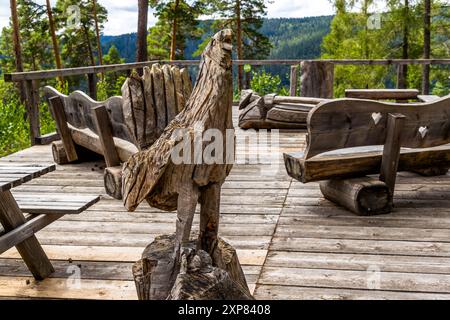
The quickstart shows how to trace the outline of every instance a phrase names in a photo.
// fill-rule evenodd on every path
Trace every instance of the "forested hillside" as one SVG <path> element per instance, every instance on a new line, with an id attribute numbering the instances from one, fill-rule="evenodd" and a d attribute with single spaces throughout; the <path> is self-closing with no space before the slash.
<path id="1" fill-rule="evenodd" d="M 291 18 L 265 19 L 262 27 L 260 31 L 269 38 L 273 46 L 270 54 L 269 59 L 286 59 L 309 58 L 316 58 L 320 56 L 320 47 L 323 37 L 329 32 L 332 16 L 319 16 L 321 17 Z M 126 63 L 135 61 L 136 43 L 136 34 L 132 33 L 115 36 L 102 36 L 101 40 L 103 51 L 106 53 L 113 44 L 119 51 L 121 57 L 125 58 Z M 194 41 L 188 39 L 185 52 L 185 59 L 196 59 L 193 55 L 202 41 L 201 39 Z M 201 27 L 208 31 L 209 21 L 202 21 Z M 207 31 L 203 37 L 211 36 Z"/>

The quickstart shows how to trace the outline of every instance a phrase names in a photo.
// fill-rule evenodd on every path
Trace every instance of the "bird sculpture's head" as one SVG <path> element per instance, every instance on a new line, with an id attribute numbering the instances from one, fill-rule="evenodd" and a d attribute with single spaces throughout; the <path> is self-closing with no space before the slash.
<path id="1" fill-rule="evenodd" d="M 227 69 L 231 68 L 232 64 L 232 29 L 224 29 L 215 34 L 207 46 L 203 54 L 205 58 L 210 58 L 224 68 Z"/>

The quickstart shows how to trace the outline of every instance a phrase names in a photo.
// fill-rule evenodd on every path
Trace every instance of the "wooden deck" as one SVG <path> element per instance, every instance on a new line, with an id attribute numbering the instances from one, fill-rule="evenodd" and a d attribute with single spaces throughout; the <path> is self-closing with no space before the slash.
<path id="1" fill-rule="evenodd" d="M 274 175 L 269 164 L 241 164 L 235 165 L 223 188 L 222 198 L 221 235 L 236 247 L 248 281 L 257 299 L 429 299 L 450 299 L 450 175 L 431 178 L 425 178 L 409 173 L 400 173 L 396 189 L 395 210 L 391 215 L 372 217 L 357 217 L 323 199 L 316 183 L 302 184 L 288 177 L 279 157 L 279 175 Z M 120 202 L 105 195 L 103 187 L 103 162 L 57 166 L 56 171 L 14 189 L 14 194 L 37 193 L 42 195 L 65 194 L 69 197 L 78 194 L 102 195 L 101 201 L 80 215 L 66 216 L 39 232 L 37 236 L 56 268 L 55 275 L 41 282 L 34 281 L 14 248 L 0 256 L 0 298 L 108 299 L 137 299 L 130 267 L 155 235 L 175 232 L 175 214 L 163 212 L 142 204 L 135 213 L 127 213 Z M 35 146 L 0 160 L 18 162 L 52 162 L 50 146 Z M 274 151 L 280 156 L 283 151 L 302 150 L 306 136 L 301 132 L 280 132 L 280 148 Z M 253 154 L 256 146 L 252 144 L 249 150 L 239 147 L 239 153 Z M 268 150 L 266 156 L 274 153 Z"/>

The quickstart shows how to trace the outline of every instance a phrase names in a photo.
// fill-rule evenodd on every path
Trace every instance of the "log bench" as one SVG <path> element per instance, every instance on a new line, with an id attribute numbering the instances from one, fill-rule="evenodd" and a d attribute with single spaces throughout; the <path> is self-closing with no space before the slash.
<path id="1" fill-rule="evenodd" d="M 67 96 L 48 86 L 44 88 L 45 95 L 49 103 L 51 113 L 56 123 L 57 130 L 61 140 L 52 143 L 52 150 L 54 161 L 59 164 L 65 164 L 77 161 L 89 160 L 96 155 L 100 155 L 104 157 L 106 163 L 105 176 L 105 187 L 107 194 L 117 199 L 121 199 L 121 164 L 125 162 L 134 154 L 151 146 L 161 134 L 169 122 L 183 109 L 192 90 L 192 86 L 187 69 L 180 69 L 174 66 L 154 64 L 150 67 L 145 67 L 142 77 L 133 72 L 126 80 L 122 87 L 122 96 L 111 97 L 104 101 L 95 101 L 81 91 L 75 91 Z"/>
<path id="2" fill-rule="evenodd" d="M 364 215 L 386 213 L 391 211 L 397 171 L 410 171 L 426 175 L 445 174 L 450 166 L 450 95 L 440 99 L 425 103 L 393 103 L 354 99 L 338 99 L 321 103 L 309 113 L 307 124 L 307 146 L 304 152 L 284 154 L 285 166 L 290 176 L 304 183 L 321 180 L 320 188 L 324 196 L 358 214 Z M 366 175 L 380 174 L 379 179 Z"/>
<path id="3" fill-rule="evenodd" d="M 48 172 L 55 170 L 55 166 L 29 165 L 19 165 L 12 163 L 0 164 L 0 223 L 4 228 L 0 227 L 0 255 L 15 246 L 30 271 L 37 280 L 43 280 L 55 271 L 34 234 L 66 214 L 79 214 L 91 206 L 99 200 L 99 196 L 80 196 L 54 195 L 43 199 L 41 194 L 16 193 L 10 189 Z"/>
<path id="4" fill-rule="evenodd" d="M 243 129 L 302 129 L 306 128 L 306 121 L 308 113 L 318 104 L 328 99 L 303 97 L 281 96 L 270 94 L 262 97 L 251 90 L 242 90 L 239 106 L 239 127 Z"/>

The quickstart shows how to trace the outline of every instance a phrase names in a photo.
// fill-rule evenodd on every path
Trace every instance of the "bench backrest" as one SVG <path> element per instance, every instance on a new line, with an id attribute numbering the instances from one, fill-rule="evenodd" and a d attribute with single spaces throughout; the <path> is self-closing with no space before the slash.
<path id="1" fill-rule="evenodd" d="M 118 96 L 115 96 L 101 102 L 91 99 L 88 95 L 81 91 L 75 91 L 69 94 L 68 96 L 61 93 L 51 86 L 45 86 L 44 91 L 45 97 L 48 99 L 55 96 L 61 97 L 63 102 L 65 112 L 68 124 L 80 129 L 85 129 L 87 128 L 98 134 L 92 110 L 95 106 L 105 105 L 109 113 L 112 126 L 112 132 L 113 136 L 134 143 L 134 142 L 125 123 L 122 109 L 123 101 L 122 97 Z"/>
<path id="2" fill-rule="evenodd" d="M 450 95 L 433 102 L 427 103 L 391 103 L 354 99 L 339 99 L 321 103 L 308 114 L 307 125 L 308 129 L 307 146 L 305 154 L 305 160 L 317 155 L 329 151 L 347 148 L 377 145 L 384 145 L 386 137 L 387 114 L 392 113 L 399 113 L 406 116 L 401 136 L 401 146 L 409 148 L 420 148 L 431 147 L 450 143 Z"/>
<path id="3" fill-rule="evenodd" d="M 158 64 L 154 64 L 150 68 L 144 67 L 144 76 L 141 77 L 134 73 L 127 78 L 122 88 L 122 96 L 115 96 L 100 102 L 92 99 L 82 91 L 75 91 L 67 96 L 48 86 L 43 89 L 47 99 L 56 96 L 62 97 L 67 123 L 79 129 L 89 129 L 98 134 L 92 110 L 95 106 L 105 105 L 111 120 L 113 137 L 122 139 L 132 143 L 140 149 L 144 149 L 150 146 L 160 135 L 169 122 L 182 110 L 190 95 L 192 86 L 187 69 L 179 69 L 175 66 L 166 65 L 162 67 Z"/>

